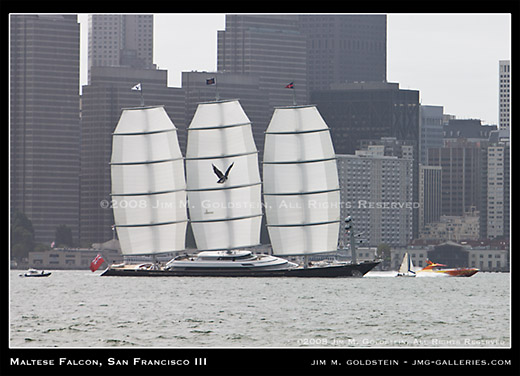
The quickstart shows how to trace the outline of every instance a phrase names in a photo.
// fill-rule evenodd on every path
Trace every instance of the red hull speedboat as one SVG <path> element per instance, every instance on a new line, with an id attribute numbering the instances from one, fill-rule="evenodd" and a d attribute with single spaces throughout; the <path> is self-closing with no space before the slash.
<path id="1" fill-rule="evenodd" d="M 453 277 L 469 277 L 477 273 L 480 269 L 472 268 L 455 268 L 441 269 L 447 266 L 443 264 L 434 263 L 427 259 L 427 266 L 419 271 L 418 273 L 425 272 L 435 273 Z"/>

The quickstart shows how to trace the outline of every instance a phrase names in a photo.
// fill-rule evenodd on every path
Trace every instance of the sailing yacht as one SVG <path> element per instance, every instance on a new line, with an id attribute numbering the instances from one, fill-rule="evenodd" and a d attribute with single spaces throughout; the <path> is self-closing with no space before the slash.
<path id="1" fill-rule="evenodd" d="M 412 260 L 408 253 L 406 252 L 403 258 L 403 260 L 396 276 L 399 277 L 416 277 L 416 273 L 413 270 L 413 265 Z"/>
<path id="2" fill-rule="evenodd" d="M 351 263 L 335 263 L 317 266 L 307 261 L 309 255 L 336 251 L 339 231 L 339 189 L 335 157 L 327 126 L 314 106 L 295 106 L 276 109 L 266 133 L 264 160 L 264 196 L 268 229 L 274 255 L 255 254 L 252 250 L 259 245 L 262 216 L 262 184 L 259 173 L 258 154 L 252 135 L 251 124 L 238 100 L 218 100 L 199 104 L 189 128 L 185 162 L 186 176 L 184 181 L 184 169 L 173 124 L 162 119 L 172 134 L 169 145 L 170 155 L 154 156 L 165 146 L 149 136 L 146 129 L 156 129 L 146 122 L 150 120 L 149 116 L 129 118 L 128 111 L 124 111 L 114 134 L 114 147 L 112 161 L 113 192 L 127 192 L 119 187 L 122 176 L 113 170 L 119 166 L 144 166 L 145 171 L 137 176 L 125 175 L 127 179 L 150 185 L 147 189 L 130 188 L 129 195 L 157 196 L 157 184 L 161 183 L 161 194 L 175 194 L 172 200 L 182 200 L 182 195 L 187 195 L 188 211 L 198 253 L 194 254 L 183 253 L 187 217 L 186 206 L 174 204 L 175 209 L 153 214 L 143 209 L 144 214 L 135 214 L 136 219 L 129 222 L 126 208 L 114 216 L 123 254 L 155 254 L 168 251 L 182 253 L 162 266 L 156 262 L 136 265 L 112 265 L 102 275 L 108 276 L 222 276 L 245 277 L 334 277 L 363 276 L 379 262 Z M 147 139 L 131 145 L 140 149 L 130 162 L 120 157 L 120 137 L 129 132 Z M 168 179 L 149 167 L 168 162 Z M 146 236 L 131 238 L 125 234 L 130 230 L 147 229 Z M 286 260 L 285 256 L 304 256 L 306 262 L 302 265 Z M 145 123 L 131 127 L 125 124 L 129 120 Z M 165 238 L 155 239 L 153 231 Z M 143 154 L 137 162 L 137 154 Z"/>

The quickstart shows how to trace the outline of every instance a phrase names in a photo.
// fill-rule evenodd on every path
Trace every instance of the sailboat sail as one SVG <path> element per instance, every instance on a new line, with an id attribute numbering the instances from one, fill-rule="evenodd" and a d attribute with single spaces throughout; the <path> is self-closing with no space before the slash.
<path id="1" fill-rule="evenodd" d="M 120 119 L 113 134 L 111 164 L 112 194 L 114 217 L 119 240 L 123 254 L 128 255 L 155 254 L 185 250 L 185 236 L 187 223 L 186 200 L 186 185 L 184 171 L 184 163 L 179 146 L 176 129 L 162 106 L 123 109 Z"/>
<path id="2" fill-rule="evenodd" d="M 328 127 L 315 106 L 293 106 L 289 107 L 276 108 L 266 133 L 263 167 L 264 187 L 264 196 L 268 229 L 274 255 L 302 255 L 336 251 L 340 224 L 340 194 L 335 155 Z"/>
<path id="3" fill-rule="evenodd" d="M 199 104 L 189 127 L 186 156 L 187 187 L 190 219 L 198 250 L 216 250 L 237 248 L 258 245 L 260 241 L 260 230 L 262 213 L 261 200 L 261 183 L 259 174 L 257 149 L 254 143 L 250 121 L 237 100 L 225 100 Z"/>
<path id="4" fill-rule="evenodd" d="M 398 271 L 399 274 L 416 274 L 413 270 L 413 265 L 412 260 L 409 254 L 405 253 L 403 260 Z"/>

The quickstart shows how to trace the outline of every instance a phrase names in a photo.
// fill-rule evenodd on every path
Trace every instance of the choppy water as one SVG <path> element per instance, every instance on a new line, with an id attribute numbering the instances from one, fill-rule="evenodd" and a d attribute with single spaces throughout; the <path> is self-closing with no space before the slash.
<path id="1" fill-rule="evenodd" d="M 142 278 L 102 277 L 89 271 L 54 271 L 49 278 L 19 278 L 20 271 L 10 271 L 10 347 L 19 347 L 288 347 L 314 346 L 325 347 L 510 347 L 510 274 L 480 273 L 470 278 L 394 278 L 391 273 L 373 272 L 360 279 L 234 278 Z"/>

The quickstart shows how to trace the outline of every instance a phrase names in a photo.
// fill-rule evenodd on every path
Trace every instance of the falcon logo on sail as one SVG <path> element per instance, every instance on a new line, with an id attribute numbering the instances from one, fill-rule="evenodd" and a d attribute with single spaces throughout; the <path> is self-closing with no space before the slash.
<path id="1" fill-rule="evenodd" d="M 227 169 L 224 175 L 216 166 L 212 164 L 213 170 L 219 179 L 217 182 L 217 183 L 221 184 L 225 183 L 228 179 L 229 173 L 234 164 L 234 161 Z"/>

